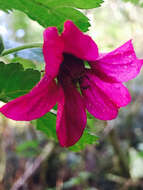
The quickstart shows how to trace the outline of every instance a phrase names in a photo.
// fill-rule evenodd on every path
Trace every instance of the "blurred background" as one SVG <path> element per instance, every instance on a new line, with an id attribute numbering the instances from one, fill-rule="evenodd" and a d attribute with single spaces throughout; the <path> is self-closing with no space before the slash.
<path id="1" fill-rule="evenodd" d="M 43 133 L 35 129 L 34 124 L 27 122 L 16 122 L 8 119 L 0 114 L 0 190 L 64 190 L 64 189 L 71 190 L 143 190 L 143 75 L 142 71 L 138 77 L 126 84 L 132 95 L 132 103 L 126 107 L 121 109 L 118 118 L 109 122 L 100 121 L 93 118 L 88 119 L 88 124 L 94 128 L 96 135 L 100 137 L 98 144 L 86 146 L 83 150 L 76 152 L 60 147 L 58 143 L 52 141 Z M 143 58 L 143 8 L 139 6 L 139 1 L 125 2 L 118 0 L 110 0 L 103 3 L 101 7 L 93 10 L 84 11 L 89 18 L 91 23 L 90 29 L 88 33 L 95 41 L 98 45 L 100 52 L 108 52 L 121 45 L 132 38 L 138 58 Z M 38 42 L 42 42 L 42 33 L 44 29 L 38 24 L 30 19 L 24 14 L 18 11 L 15 11 L 8 14 L 0 11 L 0 34 L 3 38 L 4 44 L 6 48 L 10 48 L 18 46 L 25 43 Z M 34 67 L 42 69 L 44 66 L 43 58 L 41 49 L 29 49 L 14 54 L 9 57 L 1 57 L 0 61 L 7 63 L 12 59 L 23 61 L 24 68 Z M 4 104 L 1 101 L 0 105 Z M 26 65 L 28 59 L 30 59 Z"/>

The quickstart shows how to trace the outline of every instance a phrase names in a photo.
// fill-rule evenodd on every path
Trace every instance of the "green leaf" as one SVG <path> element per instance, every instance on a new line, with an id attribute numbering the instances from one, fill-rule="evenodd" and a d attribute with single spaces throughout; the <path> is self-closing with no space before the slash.
<path id="1" fill-rule="evenodd" d="M 85 9 L 99 7 L 100 5 L 103 1 L 101 0 L 4 0 L 0 0 L 0 9 L 7 11 L 15 9 L 15 10 L 19 10 L 23 12 L 29 16 L 32 19 L 36 21 L 40 24 L 45 27 L 52 26 L 57 26 L 60 31 L 61 31 L 64 22 L 69 19 L 73 20 L 76 25 L 83 31 L 87 31 L 90 25 L 88 21 L 88 19 L 83 13 L 76 9 L 77 8 Z"/>
<path id="2" fill-rule="evenodd" d="M 0 55 L 2 53 L 4 49 L 4 46 L 2 38 L 0 35 Z"/>
<path id="3" fill-rule="evenodd" d="M 53 114 L 49 112 L 49 113 L 46 114 L 42 117 L 36 120 L 36 129 L 42 131 L 45 135 L 46 133 L 47 137 L 53 139 L 57 141 L 56 130 L 56 115 Z"/>
<path id="4" fill-rule="evenodd" d="M 24 69 L 26 69 L 30 68 L 35 69 L 36 67 L 36 66 L 33 61 L 19 57 L 16 57 L 12 59 L 11 62 L 14 63 L 19 63 L 23 65 Z"/>
<path id="5" fill-rule="evenodd" d="M 6 102 L 17 97 L 25 94 L 28 92 L 37 84 L 40 79 L 40 72 L 36 70 L 30 69 L 26 69 L 25 71 L 23 67 L 21 64 L 17 63 L 4 64 L 3 62 L 0 62 L 0 100 L 2 100 Z"/>
<path id="6" fill-rule="evenodd" d="M 76 144 L 69 148 L 71 150 L 76 152 L 81 150 L 85 148 L 87 145 L 92 144 L 97 144 L 98 142 L 99 137 L 94 135 L 91 133 L 90 132 L 87 128 L 84 130 L 84 132 L 82 136 L 78 142 Z"/>
<path id="7" fill-rule="evenodd" d="M 51 0 L 34 0 L 37 2 L 52 8 L 53 7 L 58 8 L 56 7 L 66 6 L 73 7 L 81 9 L 90 9 L 98 7 L 102 4 L 100 3 L 103 3 L 103 0 L 75 0 L 77 1 L 73 0 L 53 0 L 55 1 Z"/>
<path id="8" fill-rule="evenodd" d="M 45 134 L 46 134 L 48 138 L 53 139 L 57 141 L 56 130 L 56 115 L 53 114 L 49 112 L 49 113 L 46 114 L 42 117 L 36 120 L 35 119 L 36 125 L 36 129 L 40 130 L 41 131 Z M 89 127 L 85 129 L 83 134 L 80 140 L 73 146 L 69 148 L 70 150 L 75 151 L 79 151 L 85 148 L 87 146 L 85 145 L 92 144 L 97 144 L 98 142 L 99 137 L 95 135 L 93 130 Z"/>

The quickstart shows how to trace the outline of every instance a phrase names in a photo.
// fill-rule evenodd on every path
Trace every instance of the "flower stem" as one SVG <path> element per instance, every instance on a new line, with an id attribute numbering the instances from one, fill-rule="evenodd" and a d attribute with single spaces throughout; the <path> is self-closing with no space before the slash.
<path id="1" fill-rule="evenodd" d="M 2 52 L 1 56 L 4 56 L 12 53 L 26 49 L 33 48 L 42 48 L 43 44 L 44 43 L 29 43 L 31 44 L 26 44 L 18 47 L 5 50 Z"/>

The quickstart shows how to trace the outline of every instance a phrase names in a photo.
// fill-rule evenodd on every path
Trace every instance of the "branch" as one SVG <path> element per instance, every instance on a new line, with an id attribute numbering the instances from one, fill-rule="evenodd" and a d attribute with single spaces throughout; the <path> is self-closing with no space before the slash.
<path id="1" fill-rule="evenodd" d="M 51 141 L 51 143 L 46 144 L 44 148 L 43 149 L 42 153 L 38 156 L 32 164 L 28 166 L 28 168 L 24 173 L 14 184 L 11 189 L 12 190 L 17 190 L 21 187 L 25 185 L 26 182 L 31 176 L 39 167 L 42 162 L 50 155 L 54 147 L 54 145 Z"/>
<path id="2" fill-rule="evenodd" d="M 42 48 L 43 44 L 44 43 L 29 43 L 31 44 L 26 44 L 18 47 L 5 50 L 1 53 L 1 56 L 4 56 L 12 53 L 26 49 L 33 48 Z"/>
<path id="3" fill-rule="evenodd" d="M 120 168 L 121 169 L 124 176 L 130 178 L 130 175 L 127 161 L 125 156 L 120 145 L 118 137 L 114 129 L 112 129 L 109 134 L 109 139 L 113 148 L 114 151 L 118 157 Z"/>

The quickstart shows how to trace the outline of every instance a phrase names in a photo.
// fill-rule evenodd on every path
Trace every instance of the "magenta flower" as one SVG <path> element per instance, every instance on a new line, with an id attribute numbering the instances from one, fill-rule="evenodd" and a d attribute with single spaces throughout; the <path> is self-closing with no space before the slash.
<path id="1" fill-rule="evenodd" d="M 126 42 L 125 44 L 111 52 L 106 54 L 98 54 L 98 49 L 96 44 L 88 35 L 84 35 L 71 21 L 66 21 L 64 25 L 64 30 L 61 35 L 59 35 L 56 27 L 50 27 L 44 30 L 44 37 L 43 52 L 46 64 L 44 77 L 41 80 L 29 93 L 10 102 L 3 106 L 0 110 L 5 116 L 14 120 L 22 120 L 27 121 L 36 119 L 47 113 L 57 102 L 58 105 L 56 129 L 58 138 L 61 145 L 67 147 L 76 143 L 81 136 L 86 125 L 86 109 L 95 117 L 102 120 L 110 120 L 116 118 L 118 113 L 119 108 L 125 106 L 130 103 L 131 99 L 130 95 L 126 87 L 121 83 L 127 81 L 137 76 L 141 69 L 142 61 L 137 58 L 132 45 L 131 41 Z M 84 61 L 87 61 L 91 68 L 89 69 L 85 67 Z"/>

